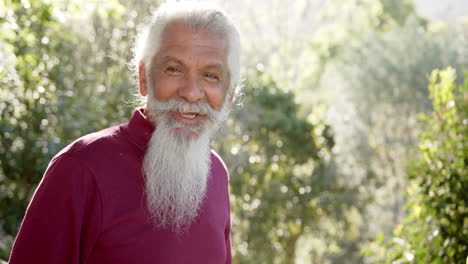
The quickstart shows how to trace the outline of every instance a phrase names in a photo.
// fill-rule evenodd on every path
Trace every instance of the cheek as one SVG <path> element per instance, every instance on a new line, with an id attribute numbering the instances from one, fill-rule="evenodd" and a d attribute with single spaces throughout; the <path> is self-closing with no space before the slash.
<path id="1" fill-rule="evenodd" d="M 177 85 L 173 81 L 167 80 L 165 80 L 161 78 L 157 78 L 155 79 L 158 80 L 153 82 L 153 86 L 152 88 L 155 99 L 162 101 L 166 101 L 171 98 L 177 89 Z"/>
<path id="2" fill-rule="evenodd" d="M 210 89 L 207 93 L 208 102 L 211 106 L 214 109 L 218 111 L 222 108 L 227 91 L 225 89 L 218 87 L 214 89 Z"/>

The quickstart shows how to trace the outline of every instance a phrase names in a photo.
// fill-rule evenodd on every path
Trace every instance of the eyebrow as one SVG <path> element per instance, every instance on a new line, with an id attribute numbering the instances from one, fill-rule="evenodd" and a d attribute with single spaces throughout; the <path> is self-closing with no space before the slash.
<path id="1" fill-rule="evenodd" d="M 180 64 L 184 65 L 183 64 L 181 61 L 174 57 L 170 56 L 165 56 L 162 58 L 162 62 L 165 63 L 170 62 L 174 62 Z"/>
<path id="2" fill-rule="evenodd" d="M 223 73 L 225 72 L 225 67 L 224 67 L 220 64 L 211 64 L 204 67 L 206 69 L 215 70 L 219 71 Z"/>
<path id="3" fill-rule="evenodd" d="M 204 69 L 208 69 L 217 70 L 223 73 L 227 72 L 221 63 L 214 63 L 212 64 L 211 64 L 204 66 Z M 164 64 L 169 62 L 173 62 L 182 65 L 184 65 L 184 63 L 178 59 L 174 57 L 166 55 L 162 59 L 162 63 Z"/>

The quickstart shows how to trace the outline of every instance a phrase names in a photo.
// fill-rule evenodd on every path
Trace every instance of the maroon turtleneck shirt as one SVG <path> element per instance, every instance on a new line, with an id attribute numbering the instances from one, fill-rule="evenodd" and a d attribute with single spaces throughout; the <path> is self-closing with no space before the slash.
<path id="1" fill-rule="evenodd" d="M 14 244 L 9 263 L 14 264 L 25 263 L 76 264 L 80 263 L 145 264 L 197 263 L 204 264 L 231 263 L 230 224 L 230 213 L 227 169 L 217 153 L 211 152 L 211 171 L 208 181 L 206 196 L 202 204 L 199 216 L 186 233 L 177 235 L 171 231 L 156 228 L 149 220 L 144 194 L 144 179 L 142 173 L 142 161 L 147 144 L 154 129 L 153 125 L 145 118 L 141 110 L 136 110 L 129 123 L 113 127 L 82 137 L 61 151 L 51 162 L 31 201 Z"/>

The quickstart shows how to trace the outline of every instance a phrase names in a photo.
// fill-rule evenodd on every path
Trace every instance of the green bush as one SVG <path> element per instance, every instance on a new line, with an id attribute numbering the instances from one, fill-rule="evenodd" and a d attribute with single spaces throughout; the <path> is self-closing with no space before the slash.
<path id="1" fill-rule="evenodd" d="M 82 135 L 128 120 L 132 110 L 125 100 L 131 100 L 135 87 L 131 80 L 131 72 L 125 63 L 131 46 L 138 16 L 136 12 L 116 12 L 122 9 L 119 3 L 112 1 L 88 15 L 92 23 L 76 22 L 80 27 L 79 32 L 74 32 L 74 26 L 60 20 L 61 11 L 70 19 L 81 9 L 71 3 L 61 5 L 39 1 L 7 1 L 0 3 L 0 57 L 5 59 L 0 62 L 0 259 L 8 259 L 12 244 L 30 199 L 50 159 L 63 147 Z M 329 213 L 340 213 L 351 192 L 338 203 L 335 197 L 343 192 L 343 187 L 336 184 L 333 178 L 327 178 L 322 172 L 325 166 L 324 160 L 333 144 L 333 137 L 328 126 L 318 118 L 313 122 L 305 115 L 299 115 L 300 106 L 295 103 L 294 94 L 283 91 L 269 78 L 255 72 L 248 80 L 246 90 L 246 107 L 233 113 L 233 119 L 218 148 L 231 169 L 233 225 L 235 229 L 233 242 L 234 262 L 266 263 L 293 261 L 297 243 L 302 233 L 312 228 L 318 233 L 322 227 L 314 224 L 316 220 L 328 218 Z M 265 235 L 271 239 L 271 244 L 265 244 Z M 244 242 L 248 243 L 247 252 L 243 251 Z M 140 3 L 139 7 L 147 9 L 146 5 Z"/>
<path id="2" fill-rule="evenodd" d="M 41 1 L 6 1 L 0 3 L 0 91 L 0 259 L 7 259 L 10 251 L 13 239 L 17 232 L 28 203 L 50 159 L 63 147 L 80 136 L 127 120 L 131 113 L 131 108 L 123 99 L 131 99 L 134 87 L 129 78 L 130 73 L 125 63 L 115 63 L 108 58 L 106 52 L 128 49 L 132 42 L 125 40 L 127 47 L 102 47 L 83 35 L 75 34 L 70 23 L 61 23 L 60 12 L 72 15 L 67 4 L 57 6 Z M 102 31 L 104 26 L 100 24 L 96 28 Z M 83 52 L 91 48 L 96 48 L 93 52 Z M 101 18 L 96 15 L 93 19 L 97 21 Z M 110 22 L 113 18 L 107 18 L 108 23 L 116 26 Z M 82 54 L 94 54 L 86 57 Z"/>
<path id="3" fill-rule="evenodd" d="M 433 107 L 433 112 L 429 116 L 421 115 L 425 128 L 419 135 L 420 142 L 418 155 L 409 168 L 408 173 L 409 184 L 408 188 L 409 200 L 407 207 L 409 214 L 403 225 L 397 227 L 394 232 L 394 236 L 391 241 L 379 242 L 373 250 L 378 254 L 381 263 L 446 263 L 461 264 L 467 262 L 468 250 L 468 81 L 463 85 L 455 85 L 456 75 L 454 69 L 448 68 L 442 71 L 435 70 L 431 75 L 429 89 Z"/>
<path id="4" fill-rule="evenodd" d="M 337 238 L 333 243 L 309 249 L 303 241 L 310 245 L 312 238 L 331 241 L 340 235 L 350 237 L 349 212 L 355 210 L 357 192 L 339 183 L 335 175 L 331 149 L 334 143 L 331 129 L 324 120 L 320 105 L 315 105 L 314 111 L 305 115 L 299 113 L 300 107 L 297 103 L 293 92 L 286 92 L 278 87 L 271 75 L 258 71 L 247 74 L 244 91 L 245 95 L 244 106 L 233 111 L 231 123 L 217 148 L 230 168 L 231 197 L 233 232 L 233 263 L 295 263 L 299 252 L 307 251 L 308 259 L 312 258 L 313 254 L 320 255 L 315 257 L 320 263 L 341 255 L 344 247 Z M 327 249 L 326 253 L 319 251 L 318 247 Z"/>

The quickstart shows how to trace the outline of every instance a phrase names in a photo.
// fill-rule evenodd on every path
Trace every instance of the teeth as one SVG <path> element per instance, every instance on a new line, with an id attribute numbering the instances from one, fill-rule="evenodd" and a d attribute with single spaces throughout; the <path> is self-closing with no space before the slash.
<path id="1" fill-rule="evenodd" d="M 195 118 L 197 114 L 195 113 L 180 113 L 183 117 L 192 119 Z"/>

